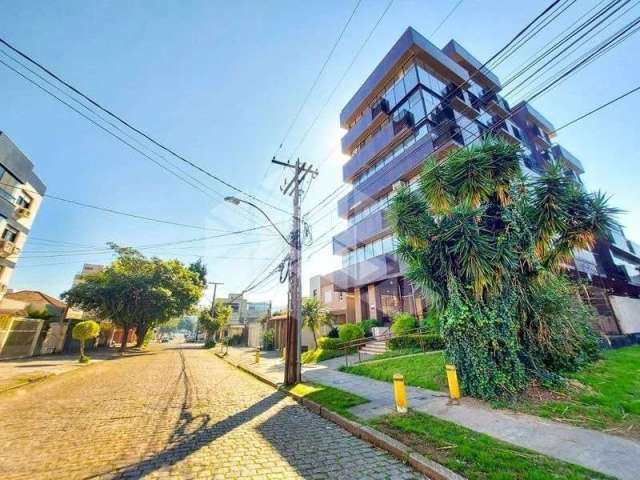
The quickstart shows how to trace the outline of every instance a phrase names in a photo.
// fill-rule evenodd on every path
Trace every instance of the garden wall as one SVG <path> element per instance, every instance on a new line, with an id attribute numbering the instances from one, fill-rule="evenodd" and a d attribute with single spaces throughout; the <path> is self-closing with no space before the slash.
<path id="1" fill-rule="evenodd" d="M 640 299 L 611 295 L 609 299 L 623 334 L 640 333 Z"/>

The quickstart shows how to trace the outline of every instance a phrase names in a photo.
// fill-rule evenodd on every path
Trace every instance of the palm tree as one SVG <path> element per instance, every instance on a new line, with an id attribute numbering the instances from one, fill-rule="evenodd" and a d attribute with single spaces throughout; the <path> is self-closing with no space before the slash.
<path id="1" fill-rule="evenodd" d="M 308 327 L 312 332 L 314 340 L 314 344 L 318 347 L 317 336 L 320 332 L 321 326 L 333 326 L 332 319 L 324 305 L 315 297 L 308 297 L 303 300 L 302 307 L 302 313 L 303 327 Z"/>
<path id="2" fill-rule="evenodd" d="M 545 325 L 536 320 L 532 297 L 550 276 L 561 270 L 576 248 L 588 248 L 615 223 L 612 218 L 618 211 L 608 206 L 606 197 L 600 193 L 587 193 L 578 182 L 567 175 L 563 164 L 554 163 L 537 179 L 527 179 L 520 171 L 521 148 L 489 136 L 477 145 L 459 149 L 440 160 L 433 158 L 427 160 L 422 172 L 418 191 L 400 190 L 392 203 L 388 219 L 398 239 L 397 253 L 407 266 L 407 277 L 429 297 L 442 315 L 441 329 L 446 341 L 448 361 L 455 362 L 467 393 L 485 398 L 522 389 L 527 385 L 527 372 L 549 362 L 532 354 L 533 349 L 522 338 L 542 339 Z"/>

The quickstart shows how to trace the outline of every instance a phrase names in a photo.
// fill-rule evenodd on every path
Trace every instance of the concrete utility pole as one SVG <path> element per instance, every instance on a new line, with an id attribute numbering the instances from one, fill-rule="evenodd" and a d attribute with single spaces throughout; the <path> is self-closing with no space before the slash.
<path id="1" fill-rule="evenodd" d="M 210 282 L 207 284 L 215 286 L 214 287 L 214 289 L 210 311 L 212 318 L 215 314 L 215 305 L 216 299 L 217 287 L 218 285 L 222 285 L 225 283 L 221 282 Z"/>
<path id="2" fill-rule="evenodd" d="M 289 277 L 289 302 L 286 337 L 285 370 L 284 384 L 291 385 L 301 382 L 301 340 L 302 320 L 301 316 L 302 304 L 301 269 L 301 251 L 302 245 L 301 222 L 301 184 L 309 173 L 313 179 L 318 175 L 318 171 L 313 169 L 311 165 L 307 166 L 306 163 L 300 163 L 298 158 L 294 164 L 277 161 L 275 157 L 271 162 L 294 170 L 294 175 L 290 182 L 282 189 L 283 194 L 293 196 L 293 222 L 290 240 Z"/>

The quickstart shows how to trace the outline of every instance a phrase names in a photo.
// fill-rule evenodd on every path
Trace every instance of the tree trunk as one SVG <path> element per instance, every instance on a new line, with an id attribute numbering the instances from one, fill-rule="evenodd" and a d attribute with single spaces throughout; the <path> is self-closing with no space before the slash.
<path id="1" fill-rule="evenodd" d="M 149 329 L 149 325 L 144 325 L 140 330 L 138 336 L 137 334 L 136 347 L 138 347 L 139 348 L 143 346 L 143 343 L 147 333 Z"/>
<path id="2" fill-rule="evenodd" d="M 123 335 L 121 341 L 120 352 L 122 353 L 126 351 L 127 345 L 128 336 L 130 328 L 131 327 L 127 326 L 123 328 Z"/>
<path id="3" fill-rule="evenodd" d="M 84 352 L 85 342 L 84 340 L 80 340 L 80 358 L 81 360 L 84 356 Z"/>
<path id="4" fill-rule="evenodd" d="M 318 346 L 318 345 L 316 333 L 315 329 L 311 328 L 313 329 L 311 329 L 314 341 L 315 347 L 317 350 Z"/>

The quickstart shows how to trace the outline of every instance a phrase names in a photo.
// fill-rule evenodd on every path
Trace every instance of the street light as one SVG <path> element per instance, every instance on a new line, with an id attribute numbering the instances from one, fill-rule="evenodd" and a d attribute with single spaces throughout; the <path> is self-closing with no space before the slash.
<path id="1" fill-rule="evenodd" d="M 226 196 L 224 200 L 235 205 L 242 203 L 249 205 L 256 209 L 268 220 L 271 225 L 278 233 L 289 246 L 292 246 L 292 243 L 290 241 L 281 231 L 264 211 L 259 207 L 253 203 L 233 196 Z"/>

